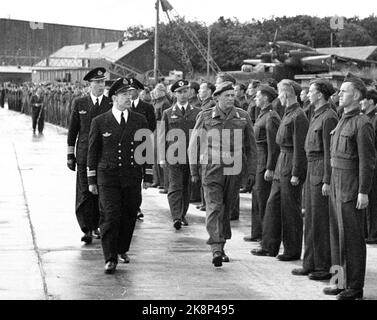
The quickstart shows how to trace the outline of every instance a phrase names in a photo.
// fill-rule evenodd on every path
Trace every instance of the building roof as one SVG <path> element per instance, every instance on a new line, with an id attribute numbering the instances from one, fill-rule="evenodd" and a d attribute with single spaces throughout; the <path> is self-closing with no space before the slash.
<path id="1" fill-rule="evenodd" d="M 31 67 L 23 66 L 20 67 L 16 66 L 0 66 L 0 73 L 21 73 L 19 74 L 31 73 L 32 71 Z"/>
<path id="2" fill-rule="evenodd" d="M 340 47 L 320 48 L 316 48 L 316 49 L 319 53 L 328 54 L 334 54 L 336 55 L 354 59 L 366 60 L 374 59 L 370 57 L 377 51 L 377 46 L 357 46 L 355 47 Z"/>
<path id="3" fill-rule="evenodd" d="M 85 59 L 97 60 L 104 59 L 110 62 L 114 63 L 149 41 L 149 39 L 145 39 L 143 40 L 137 40 L 123 41 L 121 46 L 119 48 L 119 42 L 95 43 L 85 45 L 85 44 L 65 46 L 55 52 L 49 56 L 49 66 L 53 67 L 56 63 L 56 66 L 61 66 L 60 59 L 72 59 L 70 65 L 79 67 L 81 63 L 80 60 Z M 46 66 L 46 60 L 43 60 L 34 66 L 39 67 Z"/>

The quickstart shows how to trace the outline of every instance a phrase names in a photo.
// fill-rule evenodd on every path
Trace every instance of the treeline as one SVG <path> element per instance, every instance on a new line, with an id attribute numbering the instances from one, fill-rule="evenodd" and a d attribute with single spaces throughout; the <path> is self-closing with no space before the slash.
<path id="1" fill-rule="evenodd" d="M 321 18 L 303 15 L 293 17 L 274 17 L 270 19 L 258 20 L 242 23 L 235 18 L 232 19 L 221 17 L 214 23 L 208 26 L 204 23 L 181 20 L 181 24 L 188 24 L 199 38 L 204 46 L 207 47 L 208 27 L 211 31 L 211 50 L 213 58 L 223 70 L 239 70 L 243 60 L 254 57 L 262 52 L 269 51 L 268 42 L 273 41 L 276 29 L 278 32 L 277 40 L 292 41 L 318 48 L 323 47 L 330 47 L 330 35 L 333 30 L 333 46 L 364 46 L 377 44 L 377 17 L 373 15 L 363 19 L 356 17 L 345 19 L 343 30 L 335 31 L 330 28 L 331 17 Z M 186 47 L 194 69 L 199 72 L 206 70 L 206 63 L 175 21 L 171 23 L 160 23 L 160 48 L 170 55 L 181 61 L 178 38 L 180 37 Z M 126 30 L 129 40 L 154 38 L 154 28 L 145 28 L 141 26 L 133 26 Z"/>

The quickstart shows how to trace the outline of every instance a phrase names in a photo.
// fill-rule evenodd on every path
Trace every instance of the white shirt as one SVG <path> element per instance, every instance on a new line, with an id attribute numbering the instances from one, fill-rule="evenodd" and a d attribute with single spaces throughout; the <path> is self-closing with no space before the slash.
<path id="1" fill-rule="evenodd" d="M 188 102 L 184 105 L 182 105 L 177 102 L 177 105 L 180 109 L 182 112 L 182 109 L 185 109 L 186 112 L 188 106 Z"/>
<path id="2" fill-rule="evenodd" d="M 118 123 L 120 124 L 121 120 L 121 115 L 122 111 L 118 110 L 117 108 L 113 106 L 112 109 L 112 113 Z M 125 117 L 125 121 L 127 124 L 128 116 L 128 111 L 127 109 L 123 111 L 124 119 Z"/>
<path id="3" fill-rule="evenodd" d="M 90 95 L 93 102 L 93 105 L 95 105 L 98 97 L 98 101 L 98 102 L 100 106 L 103 96 L 104 95 L 99 96 L 99 97 L 94 96 L 91 91 L 90 94 Z"/>
<path id="4" fill-rule="evenodd" d="M 134 100 L 132 100 L 132 102 L 134 107 L 136 108 L 138 106 L 139 102 L 139 98 L 138 98 Z"/>

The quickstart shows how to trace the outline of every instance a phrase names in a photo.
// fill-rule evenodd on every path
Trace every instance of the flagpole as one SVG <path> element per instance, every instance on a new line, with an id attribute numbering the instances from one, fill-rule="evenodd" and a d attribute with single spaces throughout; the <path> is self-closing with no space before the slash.
<path id="1" fill-rule="evenodd" d="M 158 36 L 159 18 L 159 0 L 156 0 L 155 9 L 156 7 L 156 21 L 155 32 L 154 51 L 154 76 L 155 84 L 159 83 L 158 82 Z"/>

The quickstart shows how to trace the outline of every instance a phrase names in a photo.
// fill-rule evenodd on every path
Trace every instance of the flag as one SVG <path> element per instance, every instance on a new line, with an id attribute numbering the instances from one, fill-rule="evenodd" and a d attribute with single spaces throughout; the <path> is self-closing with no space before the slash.
<path id="1" fill-rule="evenodd" d="M 162 10 L 165 12 L 173 10 L 173 8 L 171 4 L 166 0 L 160 0 L 161 4 Z"/>

